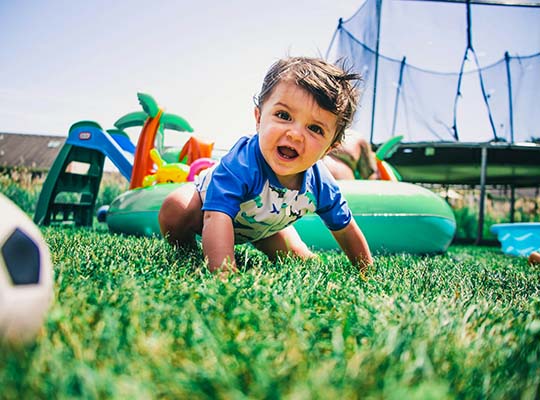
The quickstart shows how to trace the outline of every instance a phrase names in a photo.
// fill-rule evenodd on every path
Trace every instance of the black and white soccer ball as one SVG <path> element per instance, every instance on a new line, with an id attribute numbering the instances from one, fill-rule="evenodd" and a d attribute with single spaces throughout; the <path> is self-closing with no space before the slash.
<path id="1" fill-rule="evenodd" d="M 34 338 L 42 325 L 44 317 L 51 303 L 53 296 L 53 271 L 48 247 L 43 238 L 39 229 L 25 213 L 4 195 L 0 194 L 0 341 L 17 342 L 26 342 Z"/>

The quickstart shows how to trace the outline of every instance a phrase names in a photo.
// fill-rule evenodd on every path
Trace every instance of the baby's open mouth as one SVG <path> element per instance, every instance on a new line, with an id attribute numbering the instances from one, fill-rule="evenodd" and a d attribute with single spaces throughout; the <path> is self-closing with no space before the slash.
<path id="1" fill-rule="evenodd" d="M 297 151 L 293 148 L 286 146 L 278 146 L 278 153 L 283 157 L 287 159 L 293 159 L 297 157 L 298 155 Z"/>

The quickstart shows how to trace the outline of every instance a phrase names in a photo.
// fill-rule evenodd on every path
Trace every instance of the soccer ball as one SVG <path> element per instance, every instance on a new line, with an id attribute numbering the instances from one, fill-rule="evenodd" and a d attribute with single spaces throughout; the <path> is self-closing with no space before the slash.
<path id="1" fill-rule="evenodd" d="M 53 297 L 53 273 L 49 250 L 38 228 L 26 214 L 5 196 L 0 193 L 0 341 L 16 342 L 26 342 L 34 338 L 39 330 Z"/>

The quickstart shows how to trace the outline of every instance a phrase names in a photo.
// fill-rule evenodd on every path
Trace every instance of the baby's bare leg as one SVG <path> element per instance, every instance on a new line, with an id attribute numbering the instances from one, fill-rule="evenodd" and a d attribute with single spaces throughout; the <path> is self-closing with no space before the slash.
<path id="1" fill-rule="evenodd" d="M 354 173 L 348 165 L 341 161 L 335 159 L 328 155 L 323 158 L 323 160 L 326 166 L 334 178 L 340 180 L 354 180 L 355 178 Z"/>
<path id="2" fill-rule="evenodd" d="M 161 232 L 171 244 L 178 246 L 191 245 L 195 244 L 195 235 L 201 233 L 203 221 L 202 203 L 200 197 L 193 184 L 184 184 L 167 196 L 162 205 L 158 216 Z"/>
<path id="3" fill-rule="evenodd" d="M 255 247 L 266 254 L 271 260 L 275 260 L 278 254 L 291 254 L 299 257 L 303 259 L 312 258 L 316 256 L 313 252 L 311 252 L 305 243 L 301 239 L 293 225 L 286 228 L 269 237 L 253 243 Z"/>

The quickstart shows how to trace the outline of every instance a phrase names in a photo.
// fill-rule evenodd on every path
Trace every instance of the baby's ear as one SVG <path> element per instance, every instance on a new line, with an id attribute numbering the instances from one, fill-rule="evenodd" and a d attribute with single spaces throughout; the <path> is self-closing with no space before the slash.
<path id="1" fill-rule="evenodd" d="M 256 129 L 257 133 L 259 131 L 260 121 L 261 116 L 260 107 L 259 106 L 255 106 L 254 110 L 254 114 L 256 123 Z"/>
<path id="2" fill-rule="evenodd" d="M 329 147 L 325 153 L 324 155 L 326 156 L 327 155 L 336 148 L 340 145 L 340 142 L 334 142 L 333 144 L 329 146 Z"/>

